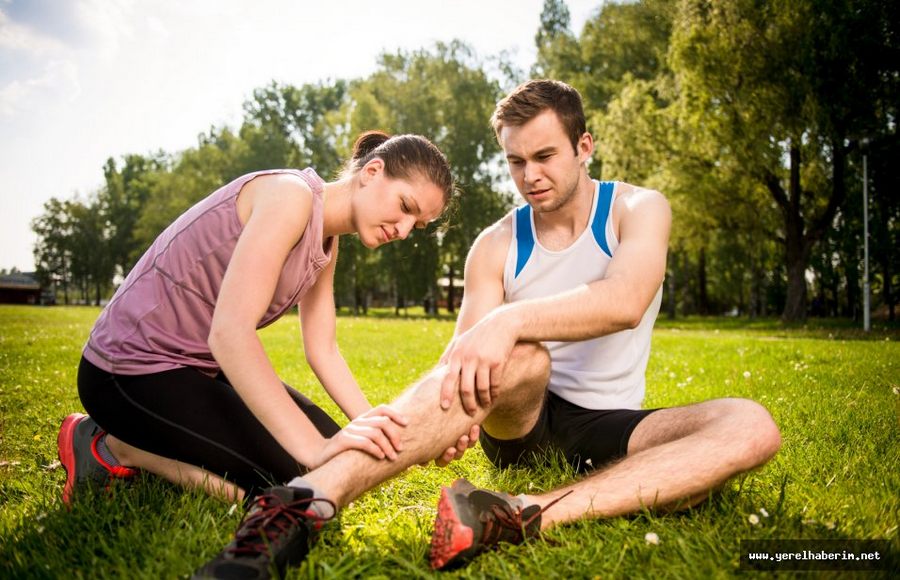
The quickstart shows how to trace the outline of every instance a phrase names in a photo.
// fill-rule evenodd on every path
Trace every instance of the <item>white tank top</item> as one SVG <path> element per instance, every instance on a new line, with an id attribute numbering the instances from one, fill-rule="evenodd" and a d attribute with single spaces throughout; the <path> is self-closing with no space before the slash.
<path id="1" fill-rule="evenodd" d="M 531 206 L 525 205 L 512 210 L 513 234 L 505 265 L 503 282 L 506 302 L 550 296 L 604 278 L 608 265 L 618 246 L 618 241 L 613 230 L 611 211 L 615 197 L 616 182 L 598 182 L 592 205 L 590 220 L 586 228 L 573 244 L 561 251 L 551 251 L 541 246 L 536 236 Z M 640 409 L 645 391 L 645 372 L 649 357 L 652 328 L 660 307 L 662 291 L 661 285 L 637 327 L 590 340 L 574 342 L 545 341 L 551 357 L 550 391 L 570 402 L 587 409 Z"/>

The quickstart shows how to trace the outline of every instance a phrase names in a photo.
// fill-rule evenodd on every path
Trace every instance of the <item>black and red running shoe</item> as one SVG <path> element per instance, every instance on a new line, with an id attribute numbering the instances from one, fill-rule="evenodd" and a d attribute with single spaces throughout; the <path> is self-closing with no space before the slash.
<path id="1" fill-rule="evenodd" d="M 102 458 L 96 448 L 98 440 L 106 433 L 89 416 L 79 413 L 73 413 L 66 417 L 61 425 L 57 440 L 58 446 L 58 457 L 67 474 L 67 478 L 62 497 L 65 504 L 70 505 L 77 488 L 93 485 L 102 487 L 108 485 L 111 479 L 130 479 L 137 474 L 139 470 L 118 465 L 112 466 Z"/>
<path id="2" fill-rule="evenodd" d="M 319 530 L 337 512 L 334 503 L 327 499 L 315 498 L 311 489 L 285 486 L 269 487 L 250 504 L 235 534 L 234 540 L 215 558 L 194 573 L 192 579 L 267 579 L 274 575 L 282 578 L 287 567 L 300 565 L 317 539 Z M 331 517 L 323 517 L 310 507 L 313 502 L 323 502 L 330 505 Z"/>
<path id="3" fill-rule="evenodd" d="M 504 493 L 477 488 L 464 479 L 457 479 L 450 488 L 442 487 L 431 545 L 430 562 L 433 569 L 451 567 L 464 563 L 483 551 L 496 547 L 499 542 L 518 544 L 540 534 L 541 515 L 544 510 L 537 505 L 523 506 L 521 500 Z"/>

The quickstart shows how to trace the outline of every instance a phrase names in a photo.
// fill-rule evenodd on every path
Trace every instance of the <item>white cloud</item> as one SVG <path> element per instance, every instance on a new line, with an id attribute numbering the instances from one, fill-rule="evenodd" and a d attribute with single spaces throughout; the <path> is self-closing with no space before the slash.
<path id="1" fill-rule="evenodd" d="M 59 54 L 65 50 L 64 44 L 53 38 L 43 35 L 27 26 L 14 22 L 0 9 L 0 49 L 4 49 L 24 52 L 37 57 Z"/>
<path id="2" fill-rule="evenodd" d="M 52 94 L 61 95 L 64 102 L 72 102 L 81 92 L 78 76 L 77 64 L 70 60 L 55 60 L 48 63 L 40 75 L 26 79 L 15 79 L 0 89 L 0 117 L 10 117 L 40 104 L 35 102 L 38 96 Z"/>
<path id="3" fill-rule="evenodd" d="M 134 0 L 81 0 L 76 7 L 75 13 L 81 27 L 96 46 L 102 58 L 109 60 L 117 55 L 122 39 L 132 39 L 135 35 L 133 13 L 135 4 Z"/>

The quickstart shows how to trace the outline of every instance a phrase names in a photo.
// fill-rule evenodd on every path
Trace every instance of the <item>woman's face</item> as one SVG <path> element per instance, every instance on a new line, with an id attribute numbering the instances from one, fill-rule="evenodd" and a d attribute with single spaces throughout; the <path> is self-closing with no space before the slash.
<path id="1" fill-rule="evenodd" d="M 359 173 L 360 187 L 353 200 L 354 222 L 361 242 L 368 248 L 374 248 L 397 239 L 405 239 L 414 228 L 424 228 L 430 222 L 438 218 L 444 209 L 444 199 L 442 190 L 426 178 L 416 177 L 410 180 L 389 178 L 385 175 L 382 159 L 372 159 Z"/>

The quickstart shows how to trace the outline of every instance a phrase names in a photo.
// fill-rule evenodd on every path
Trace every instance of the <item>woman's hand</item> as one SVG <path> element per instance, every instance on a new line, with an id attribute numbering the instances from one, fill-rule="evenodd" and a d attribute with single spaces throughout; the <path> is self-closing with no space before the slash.
<path id="1" fill-rule="evenodd" d="M 325 463 L 340 452 L 351 449 L 362 451 L 378 459 L 386 459 L 395 460 L 402 449 L 402 431 L 408 424 L 408 419 L 404 417 L 396 410 L 386 405 L 379 405 L 358 416 L 334 436 L 327 440 L 319 455 L 316 465 L 308 466 L 313 469 Z"/>

